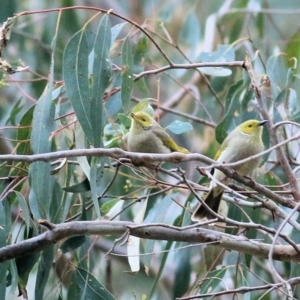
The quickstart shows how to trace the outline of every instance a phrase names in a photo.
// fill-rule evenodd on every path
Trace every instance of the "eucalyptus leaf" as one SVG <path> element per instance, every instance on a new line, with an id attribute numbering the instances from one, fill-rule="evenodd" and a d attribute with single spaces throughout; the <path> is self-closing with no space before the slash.
<path id="1" fill-rule="evenodd" d="M 175 120 L 164 129 L 169 129 L 171 131 L 176 134 L 181 134 L 188 131 L 193 130 L 193 126 L 189 123 L 187 122 L 183 122 L 176 120 Z"/>
<path id="2" fill-rule="evenodd" d="M 202 61 L 203 62 L 221 62 L 234 61 L 235 59 L 235 53 L 233 47 L 230 45 L 219 45 L 217 51 L 215 52 L 201 52 L 198 58 L 198 60 Z M 202 67 L 204 68 L 199 68 L 200 71 L 205 74 L 213 76 L 228 76 L 232 74 L 232 71 L 229 69 L 221 67 Z"/>
<path id="3" fill-rule="evenodd" d="M 17 149 L 17 154 L 22 154 L 26 155 L 27 154 L 31 154 L 30 138 L 31 132 L 31 126 L 33 117 L 33 113 L 35 108 L 35 106 L 31 106 L 24 114 L 21 119 L 17 133 L 18 146 Z"/>
<path id="4" fill-rule="evenodd" d="M 63 62 L 63 75 L 65 83 L 65 86 L 68 97 L 72 104 L 75 113 L 89 142 L 93 143 L 93 130 L 90 117 L 91 97 L 89 86 L 89 78 L 88 65 L 89 49 L 85 31 L 81 30 L 72 37 L 68 43 L 64 51 Z"/>
<path id="5" fill-rule="evenodd" d="M 272 83 L 274 84 L 281 90 L 285 87 L 288 70 L 287 67 L 287 60 L 286 55 L 282 54 L 276 55 L 274 55 L 269 58 L 267 62 L 266 67 L 267 74 Z"/>
<path id="6" fill-rule="evenodd" d="M 6 217 L 4 208 L 2 202 L 0 202 L 0 248 L 2 248 L 6 246 L 6 236 L 5 232 L 7 228 L 6 227 Z M 5 261 L 5 262 L 0 263 L 0 283 L 6 283 L 6 275 L 7 269 L 9 265 L 9 261 Z"/>
<path id="7" fill-rule="evenodd" d="M 133 107 L 131 111 L 134 113 L 141 111 L 145 111 L 147 113 L 152 117 L 154 116 L 154 110 L 152 106 L 151 106 L 149 102 L 151 99 L 152 98 L 148 98 L 140 100 L 138 104 Z"/>
<path id="8" fill-rule="evenodd" d="M 113 199 L 111 200 L 110 200 L 101 205 L 101 208 L 100 209 L 103 214 L 104 214 L 108 213 L 115 204 L 121 200 L 119 199 Z"/>
<path id="9" fill-rule="evenodd" d="M 55 108 L 52 99 L 54 68 L 54 61 L 52 60 L 50 71 L 49 81 L 44 92 L 35 106 L 33 114 L 32 127 L 30 139 L 33 153 L 38 154 L 50 152 L 51 148 L 51 144 L 49 138 L 54 126 L 54 120 Z M 34 195 L 41 218 L 50 219 L 49 213 L 50 203 L 52 199 L 52 187 L 51 166 L 49 162 L 36 161 L 30 165 L 29 174 L 31 190 L 31 195 Z"/>
<path id="10" fill-rule="evenodd" d="M 123 23 L 119 23 L 111 27 L 111 46 L 112 48 L 113 44 L 120 33 L 126 24 L 129 24 L 126 22 L 121 22 Z"/>
<path id="11" fill-rule="evenodd" d="M 23 195 L 19 192 L 15 191 L 14 193 L 16 194 L 16 199 L 17 199 L 19 204 L 21 208 L 23 213 L 23 217 L 27 228 L 27 230 L 29 230 L 30 224 L 30 218 L 28 205 Z"/>
<path id="12" fill-rule="evenodd" d="M 82 182 L 75 184 L 71 186 L 67 186 L 62 188 L 65 192 L 76 193 L 80 193 L 90 191 L 90 184 L 88 179 L 87 178 L 82 181 Z"/>
<path id="13" fill-rule="evenodd" d="M 111 67 L 111 63 L 109 54 L 111 41 L 111 32 L 110 27 L 109 15 L 105 14 L 101 19 L 98 28 L 94 42 L 93 49 L 95 55 L 93 65 L 93 79 L 91 87 L 91 95 L 90 112 L 89 112 L 92 131 L 92 145 L 95 147 L 102 147 L 102 129 L 103 122 L 102 118 L 103 114 L 103 97 L 106 89 L 109 83 L 110 78 L 112 73 Z"/>
<path id="14" fill-rule="evenodd" d="M 43 299 L 46 285 L 51 269 L 53 262 L 55 251 L 54 253 L 55 246 L 51 246 L 42 251 L 42 254 L 38 265 L 38 269 L 37 274 L 38 274 L 36 282 L 35 291 L 35 299 Z"/>
<path id="15" fill-rule="evenodd" d="M 89 272 L 82 268 L 77 268 L 76 270 L 76 274 L 75 278 L 78 285 L 83 292 L 84 289 L 86 293 L 86 297 L 87 297 L 92 300 L 116 300 L 110 292 Z"/>
<path id="16" fill-rule="evenodd" d="M 122 81 L 121 92 L 122 106 L 125 112 L 129 110 L 131 98 L 131 94 L 133 86 L 133 79 L 134 81 L 133 72 L 133 54 L 130 39 L 126 38 L 123 44 L 122 51 Z"/>

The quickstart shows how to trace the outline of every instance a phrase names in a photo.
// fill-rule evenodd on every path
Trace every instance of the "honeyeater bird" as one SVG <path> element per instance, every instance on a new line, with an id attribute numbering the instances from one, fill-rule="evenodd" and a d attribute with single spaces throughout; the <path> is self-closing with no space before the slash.
<path id="1" fill-rule="evenodd" d="M 140 111 L 135 113 L 131 113 L 132 120 L 130 129 L 126 138 L 126 140 L 129 151 L 135 152 L 152 153 L 161 153 L 180 152 L 188 154 L 190 152 L 186 149 L 178 146 L 176 143 L 169 135 L 150 115 L 143 111 Z"/>
<path id="2" fill-rule="evenodd" d="M 249 120 L 237 126 L 232 132 L 230 132 L 222 144 L 214 159 L 219 163 L 233 163 L 255 155 L 263 151 L 264 147 L 262 140 L 262 126 L 268 121 L 264 120 L 262 121 L 254 120 Z M 217 214 L 224 190 L 222 186 L 218 185 L 216 180 L 226 185 L 231 180 L 223 174 L 219 169 L 213 169 L 213 177 L 216 181 L 211 180 L 208 193 L 204 200 L 207 205 Z M 231 168 L 240 175 L 245 176 L 250 175 L 253 170 L 258 167 L 261 158 L 256 158 Z M 200 203 L 192 216 L 192 221 L 200 221 L 205 218 L 210 219 L 216 218 Z"/>

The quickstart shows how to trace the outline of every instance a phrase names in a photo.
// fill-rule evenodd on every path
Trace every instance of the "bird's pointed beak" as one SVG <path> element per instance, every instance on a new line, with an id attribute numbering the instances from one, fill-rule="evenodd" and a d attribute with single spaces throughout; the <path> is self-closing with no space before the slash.
<path id="1" fill-rule="evenodd" d="M 136 120 L 137 118 L 135 114 L 133 113 L 131 113 L 130 116 L 134 119 Z"/>
<path id="2" fill-rule="evenodd" d="M 263 120 L 259 122 L 259 126 L 262 126 L 268 122 L 267 120 Z"/>

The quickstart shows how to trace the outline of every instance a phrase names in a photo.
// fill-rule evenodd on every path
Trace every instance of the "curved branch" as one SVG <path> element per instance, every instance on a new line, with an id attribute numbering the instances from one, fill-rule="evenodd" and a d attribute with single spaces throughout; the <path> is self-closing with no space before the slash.
<path id="1" fill-rule="evenodd" d="M 68 157 L 66 158 L 85 156 L 95 156 L 102 157 L 106 156 L 115 159 L 120 159 L 124 158 L 132 160 L 136 165 L 141 165 L 146 163 L 150 164 L 152 163 L 157 165 L 157 161 L 162 162 L 164 161 L 176 163 L 190 161 L 200 161 L 206 164 L 211 164 L 215 162 L 215 161 L 203 155 L 195 153 L 191 154 L 186 154 L 175 152 L 168 154 L 143 153 L 131 152 L 123 150 L 119 148 L 112 148 L 108 149 L 102 148 L 95 148 L 91 149 L 85 149 L 67 150 L 52 152 L 45 153 L 41 154 L 25 155 L 0 155 L 0 162 L 9 161 L 16 161 L 21 162 L 32 163 L 38 161 L 50 162 L 50 161 L 58 159 Z"/>
<path id="2" fill-rule="evenodd" d="M 121 221 L 79 221 L 61 224 L 52 224 L 45 220 L 41 220 L 40 223 L 48 228 L 47 231 L 37 236 L 21 242 L 1 248 L 0 251 L 0 263 L 14 258 L 21 257 L 36 252 L 40 251 L 68 237 L 83 235 L 121 235 L 129 231 L 130 235 L 145 239 L 162 240 L 196 243 L 214 243 L 215 246 L 230 250 L 234 250 L 257 256 L 263 258 L 267 258 L 271 248 L 271 244 L 262 243 L 258 241 L 250 240 L 246 237 L 236 236 L 199 227 L 199 225 L 195 225 L 182 228 L 159 223 L 155 224 L 137 225 L 131 222 Z M 273 259 L 284 261 L 300 261 L 300 255 L 294 250 L 292 246 L 280 245 L 276 245 L 273 250 Z"/>
<path id="3" fill-rule="evenodd" d="M 276 202 L 291 208 L 294 208 L 295 204 L 291 201 L 280 196 L 270 190 L 248 178 L 239 175 L 228 168 L 224 167 L 225 165 L 219 164 L 213 160 L 203 155 L 196 153 L 186 154 L 175 152 L 168 154 L 143 153 L 131 152 L 125 151 L 119 148 L 103 149 L 105 148 L 96 148 L 94 149 L 86 149 L 68 150 L 45 153 L 41 154 L 27 155 L 0 155 L 0 161 L 16 161 L 30 163 L 41 161 L 47 162 L 58 159 L 67 157 L 92 156 L 96 156 L 101 157 L 106 156 L 117 160 L 124 159 L 129 159 L 136 165 L 146 165 L 153 168 L 156 168 L 157 162 L 163 162 L 163 161 L 175 163 L 191 161 L 199 161 L 205 164 L 210 165 L 221 170 L 225 175 L 242 183 Z"/>

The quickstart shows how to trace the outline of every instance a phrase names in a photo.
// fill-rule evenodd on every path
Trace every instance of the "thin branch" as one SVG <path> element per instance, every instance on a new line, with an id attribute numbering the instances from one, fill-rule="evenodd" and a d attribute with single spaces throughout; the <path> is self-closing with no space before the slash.
<path id="1" fill-rule="evenodd" d="M 276 283 L 274 284 L 268 284 L 259 286 L 249 287 L 251 286 L 241 287 L 236 289 L 226 290 L 218 292 L 204 294 L 200 294 L 195 296 L 191 296 L 185 297 L 176 298 L 176 300 L 187 300 L 203 298 L 208 297 L 213 297 L 213 298 L 224 295 L 233 294 L 245 294 L 250 292 L 255 291 L 263 290 L 273 288 L 279 288 L 285 285 L 282 283 Z M 299 284 L 300 282 L 300 277 L 296 277 L 288 280 L 287 281 L 291 286 L 295 286 Z"/>
<path id="2" fill-rule="evenodd" d="M 166 66 L 151 70 L 144 71 L 138 74 L 134 74 L 135 80 L 137 80 L 147 75 L 151 75 L 160 73 L 172 69 L 193 69 L 209 67 L 231 67 L 229 68 L 236 67 L 243 67 L 244 65 L 244 61 L 233 61 L 231 62 L 210 62 L 198 63 L 180 64 L 176 64 L 166 65 Z"/>
<path id="3" fill-rule="evenodd" d="M 164 224 L 148 224 L 148 226 L 135 225 L 133 222 L 117 221 L 79 221 L 61 224 L 53 224 L 45 220 L 41 220 L 40 223 L 49 229 L 46 232 L 34 237 L 18 243 L 0 248 L 0 263 L 5 261 L 40 251 L 66 238 L 81 235 L 121 235 L 130 229 L 130 235 L 146 239 L 174 241 L 194 243 L 215 243 L 215 246 L 238 251 L 264 258 L 267 258 L 271 248 L 271 244 L 263 243 L 258 241 L 250 240 L 246 237 L 231 235 L 195 226 L 196 225 L 185 228 L 177 227 Z M 273 259 L 284 261 L 300 261 L 300 255 L 296 252 L 292 246 L 282 245 L 275 245 L 273 253 Z"/>

